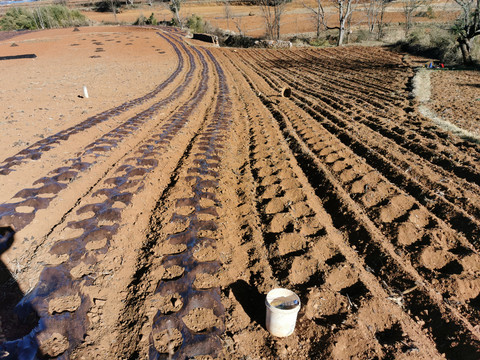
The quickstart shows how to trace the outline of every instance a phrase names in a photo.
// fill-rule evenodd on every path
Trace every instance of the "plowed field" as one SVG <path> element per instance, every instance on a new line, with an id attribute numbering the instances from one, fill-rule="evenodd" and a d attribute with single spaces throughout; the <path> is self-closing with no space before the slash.
<path id="1" fill-rule="evenodd" d="M 351 47 L 338 49 L 241 50 L 195 47 L 185 42 L 181 33 L 165 29 L 138 30 L 121 28 L 118 43 L 131 36 L 131 47 L 152 48 L 152 56 L 138 57 L 138 67 L 113 76 L 109 70 L 123 56 L 135 56 L 135 51 L 122 54 L 112 46 L 116 35 L 99 30 L 94 35 L 69 33 L 79 48 L 92 41 L 103 58 L 93 58 L 111 76 L 85 113 L 80 104 L 57 129 L 38 140 L 31 134 L 20 140 L 4 132 L 0 165 L 2 241 L 0 331 L 0 357 L 30 359 L 42 356 L 63 359 L 213 359 L 478 359 L 480 355 L 480 147 L 450 135 L 419 114 L 411 94 L 414 62 L 382 48 Z M 300 295 L 301 307 L 294 335 L 284 338 L 272 337 L 265 328 L 265 294 L 275 287 L 287 287 Z M 23 50 L 22 35 L 0 44 L 18 42 Z M 282 88 L 292 88 L 291 97 L 280 96 Z M 83 76 L 72 69 L 66 76 Z"/>

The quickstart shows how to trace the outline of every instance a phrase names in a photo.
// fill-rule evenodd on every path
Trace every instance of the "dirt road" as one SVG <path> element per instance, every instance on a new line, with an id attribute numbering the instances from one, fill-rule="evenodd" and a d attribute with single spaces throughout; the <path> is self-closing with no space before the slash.
<path id="1" fill-rule="evenodd" d="M 10 305 L 0 315 L 0 352 L 31 359 L 37 351 L 49 357 L 84 359 L 128 358 L 337 359 L 458 359 L 477 359 L 480 354 L 480 257 L 479 147 L 443 132 L 418 113 L 410 94 L 414 63 L 382 48 L 270 50 L 230 50 L 189 46 L 179 32 L 160 28 L 142 31 L 156 52 L 168 54 L 170 68 L 150 72 L 155 85 L 119 97 L 110 108 L 94 102 L 98 114 L 85 117 L 75 112 L 71 123 L 18 151 L 11 142 L 4 144 L 8 156 L 0 164 L 1 184 L 0 224 L 7 240 L 8 226 L 15 230 L 13 245 L 1 256 L 9 277 L 0 283 Z M 283 339 L 272 337 L 265 329 L 265 293 L 281 285 L 299 294 L 302 305 L 294 335 Z M 281 97 L 281 88 L 292 88 L 292 97 Z M 18 319 L 11 315 L 17 301 Z M 113 78 L 110 87 L 121 81 Z"/>

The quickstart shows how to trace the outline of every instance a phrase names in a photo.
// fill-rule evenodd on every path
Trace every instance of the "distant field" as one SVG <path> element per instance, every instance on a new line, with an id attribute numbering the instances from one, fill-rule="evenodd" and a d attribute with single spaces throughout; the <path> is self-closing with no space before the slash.
<path id="1" fill-rule="evenodd" d="M 264 21 L 260 7 L 252 5 L 232 5 L 230 10 L 232 18 L 226 19 L 223 3 L 219 2 L 208 2 L 186 1 L 180 12 L 182 17 L 186 18 L 194 14 L 200 15 L 214 27 L 243 33 L 248 36 L 259 37 L 264 36 L 265 32 Z M 136 3 L 134 7 L 120 9 L 115 17 L 112 12 L 92 12 L 94 2 L 86 2 L 82 0 L 71 0 L 66 3 L 71 7 L 79 7 L 88 18 L 97 23 L 117 23 L 132 24 L 140 15 L 149 16 L 152 12 L 158 20 L 169 20 L 173 17 L 168 7 L 168 3 L 154 2 L 152 7 L 145 2 Z M 303 4 L 313 7 L 317 6 L 314 0 L 303 1 L 295 0 L 287 6 L 281 22 L 281 32 L 283 36 L 292 36 L 303 33 L 313 35 L 315 30 L 314 21 L 309 10 Z M 414 17 L 414 21 L 424 23 L 441 23 L 452 21 L 457 16 L 458 10 L 453 3 L 447 3 L 442 0 L 430 4 L 434 11 L 435 18 Z M 396 27 L 405 20 L 402 11 L 402 3 L 394 0 L 387 9 L 385 16 L 385 22 Z M 338 22 L 338 17 L 334 3 L 326 3 L 324 7 L 327 13 L 327 19 L 330 26 L 336 26 Z M 354 14 L 352 22 L 354 29 L 365 27 L 365 19 L 363 11 L 363 5 L 357 4 L 358 11 Z M 36 6 L 56 3 L 52 0 L 40 0 L 32 4 L 24 3 L 20 6 Z M 0 6 L 0 13 L 5 11 L 10 6 Z"/>

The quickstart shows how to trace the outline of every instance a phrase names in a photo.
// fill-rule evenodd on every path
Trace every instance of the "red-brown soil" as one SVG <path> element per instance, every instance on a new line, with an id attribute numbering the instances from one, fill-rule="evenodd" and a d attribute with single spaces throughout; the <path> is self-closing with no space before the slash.
<path id="1" fill-rule="evenodd" d="M 432 104 L 431 106 L 439 116 L 453 124 L 480 137 L 480 75 L 478 71 L 436 71 L 431 74 L 432 94 L 431 98 Z"/>
<path id="2" fill-rule="evenodd" d="M 480 180 L 480 146 L 455 138 L 420 115 L 410 95 L 415 61 L 381 48 L 352 47 L 336 49 L 252 50 L 205 48 L 184 43 L 182 33 L 169 29 L 141 29 L 122 27 L 46 31 L 24 34 L 0 42 L 0 51 L 6 55 L 37 53 L 37 58 L 0 61 L 0 70 L 5 80 L 1 88 L 2 118 L 0 223 L 2 227 L 1 262 L 0 356 L 33 358 L 37 352 L 49 357 L 80 359 L 162 358 L 293 359 L 478 359 L 480 352 Z M 274 338 L 265 329 L 265 294 L 275 287 L 286 287 L 298 293 L 302 305 L 294 334 L 286 338 Z M 279 92 L 286 87 L 293 89 L 291 97 L 282 97 Z M 80 98 L 83 84 L 88 86 L 90 98 Z M 5 244 L 13 227 L 13 244 Z"/>

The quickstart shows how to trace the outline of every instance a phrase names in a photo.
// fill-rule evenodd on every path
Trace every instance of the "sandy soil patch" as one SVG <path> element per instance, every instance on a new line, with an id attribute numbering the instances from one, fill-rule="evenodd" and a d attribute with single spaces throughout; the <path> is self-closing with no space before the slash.
<path id="1" fill-rule="evenodd" d="M 77 32 L 72 28 L 64 30 L 52 30 L 23 34 L 0 43 L 0 51 L 3 56 L 10 56 L 26 54 L 36 54 L 36 59 L 25 59 L 0 61 L 0 70 L 2 74 L 2 85 L 0 91 L 0 100 L 3 105 L 0 110 L 0 131 L 4 134 L 9 134 L 9 141 L 0 143 L 0 152 L 3 158 L 10 156 L 39 140 L 71 126 L 95 114 L 150 91 L 173 71 L 175 64 L 171 48 L 152 31 L 120 27 L 83 27 Z M 87 87 L 89 99 L 80 98 L 83 94 L 83 86 Z"/>

